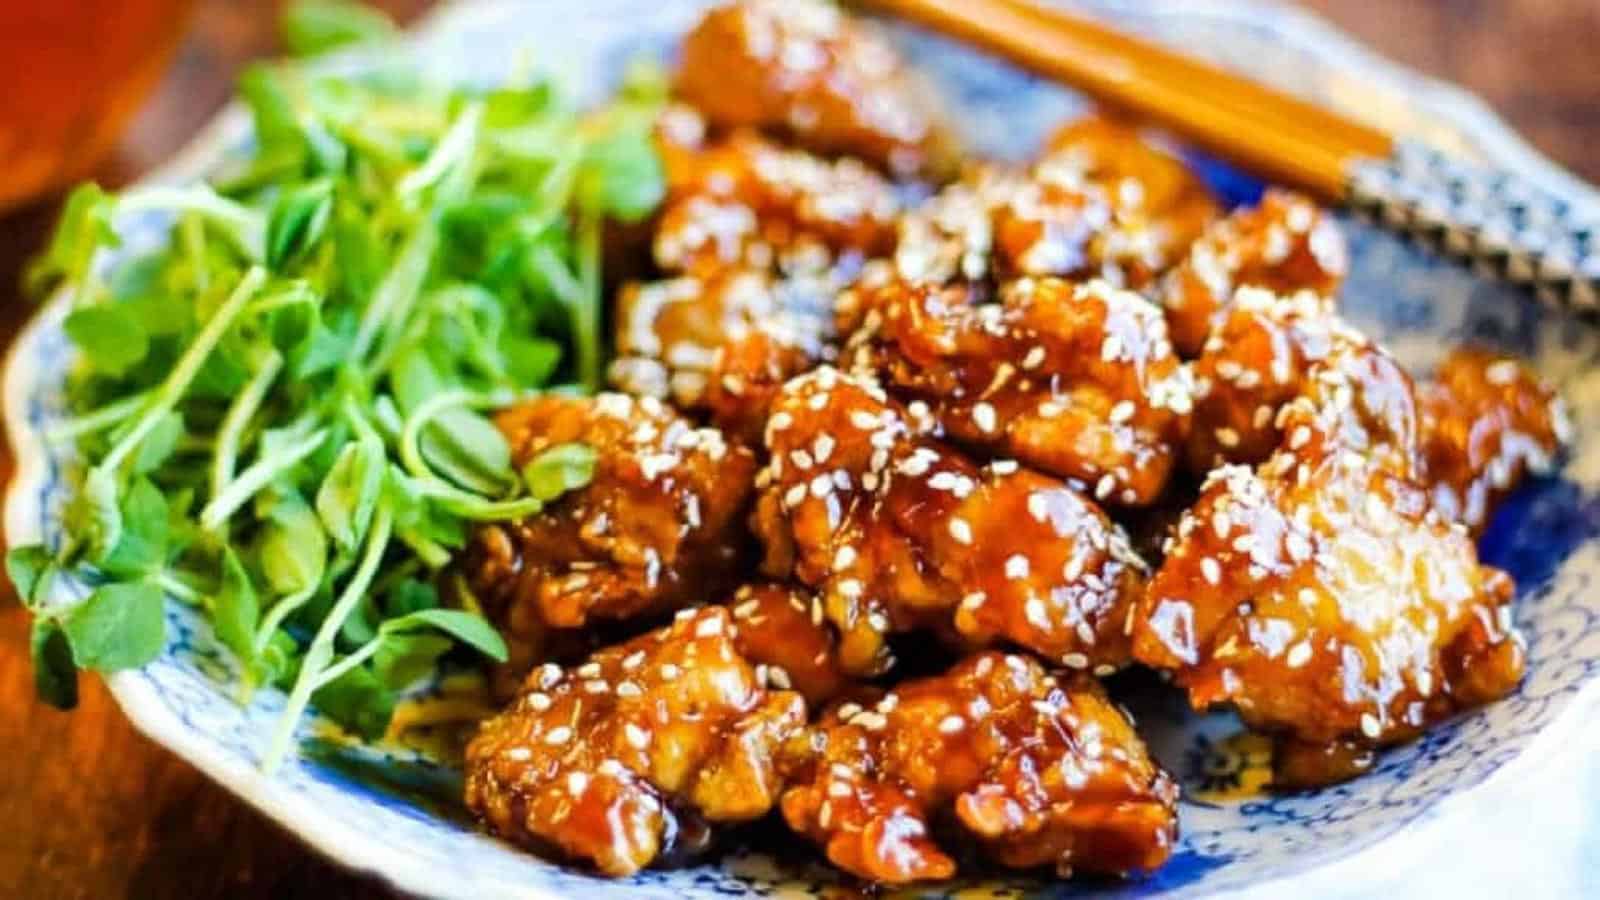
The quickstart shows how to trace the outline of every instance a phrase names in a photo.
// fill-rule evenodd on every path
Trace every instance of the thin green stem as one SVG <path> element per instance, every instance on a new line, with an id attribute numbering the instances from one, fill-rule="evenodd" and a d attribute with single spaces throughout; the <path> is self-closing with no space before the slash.
<path id="1" fill-rule="evenodd" d="M 269 774 L 274 772 L 286 754 L 295 729 L 317 686 L 322 672 L 332 658 L 336 636 L 364 597 L 389 543 L 393 522 L 392 511 L 385 502 L 378 509 L 359 565 L 315 635 L 303 659 L 299 673 L 279 719 L 275 733 L 263 759 L 262 769 Z"/>
<path id="2" fill-rule="evenodd" d="M 83 415 L 65 421 L 45 432 L 45 441 L 52 443 L 65 442 L 115 426 L 139 411 L 151 396 L 152 391 L 143 391 L 106 405 Z"/>
<path id="3" fill-rule="evenodd" d="M 258 266 L 250 269 L 198 334 L 142 411 L 140 420 L 124 435 L 97 466 L 107 471 L 114 471 L 143 439 L 179 401 L 214 348 L 248 302 L 265 281 L 266 271 Z"/>
<path id="4" fill-rule="evenodd" d="M 213 498 L 220 496 L 233 478 L 241 437 L 249 421 L 256 413 L 284 363 L 283 355 L 274 348 L 268 351 L 251 379 L 230 405 L 218 429 L 211 476 L 211 494 Z"/>
<path id="5" fill-rule="evenodd" d="M 226 486 L 224 490 L 216 493 L 200 513 L 200 524 L 205 531 L 218 532 L 228 518 L 282 472 L 292 467 L 316 451 L 326 439 L 329 432 L 324 428 L 260 458 Z"/>
<path id="6" fill-rule="evenodd" d="M 315 689 L 320 689 L 346 673 L 362 664 L 376 653 L 386 635 L 381 632 L 356 650 L 324 669 L 319 676 Z"/>

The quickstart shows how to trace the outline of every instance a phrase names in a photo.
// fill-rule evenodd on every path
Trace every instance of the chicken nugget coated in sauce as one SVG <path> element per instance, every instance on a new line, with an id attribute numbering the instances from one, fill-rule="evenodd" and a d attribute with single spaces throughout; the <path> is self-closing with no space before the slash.
<path id="1" fill-rule="evenodd" d="M 1106 118 L 1090 117 L 1068 124 L 1052 137 L 1045 152 L 1029 169 L 1028 176 L 996 205 L 993 228 L 998 271 L 1003 276 L 1102 277 L 1120 286 L 1142 288 L 1173 265 L 1217 213 L 1217 206 L 1200 180 L 1178 159 L 1144 139 L 1136 130 Z"/>
<path id="2" fill-rule="evenodd" d="M 805 703 L 797 693 L 766 689 L 752 664 L 736 650 L 730 613 L 721 606 L 683 611 L 671 625 L 598 653 L 576 667 L 541 666 L 529 675 L 522 694 L 508 709 L 484 723 L 467 748 L 466 803 L 503 837 L 526 846 L 553 849 L 563 856 L 593 864 L 603 875 L 630 875 L 668 852 L 694 852 L 705 839 L 710 824 L 753 820 L 776 805 L 781 785 L 777 764 L 780 747 L 806 723 Z"/>
<path id="3" fill-rule="evenodd" d="M 1172 330 L 1172 340 L 1185 358 L 1196 356 L 1238 288 L 1249 285 L 1283 295 L 1309 291 L 1330 301 L 1340 289 L 1348 269 L 1348 251 L 1341 231 L 1331 215 L 1304 196 L 1278 189 L 1269 189 L 1257 207 L 1241 209 L 1214 224 L 1190 247 L 1186 258 L 1167 278 L 1160 292 Z"/>
<path id="4" fill-rule="evenodd" d="M 496 421 L 513 448 L 513 461 L 519 468 L 553 446 L 584 443 L 597 453 L 593 477 L 586 486 L 561 496 L 538 514 L 516 522 L 482 526 L 475 535 L 465 563 L 469 581 L 488 615 L 502 627 L 511 643 L 534 650 L 548 629 L 576 629 L 593 623 L 646 619 L 734 589 L 749 537 L 744 525 L 756 462 L 750 450 L 728 443 L 717 429 L 697 428 L 653 399 L 605 394 L 587 398 L 544 396 L 503 411 Z"/>
<path id="5" fill-rule="evenodd" d="M 840 305 L 863 304 L 862 325 L 850 339 L 843 359 L 852 371 L 875 371 L 892 391 L 927 403 L 948 437 L 961 444 L 1009 455 L 1028 465 L 1083 485 L 1099 500 L 1138 506 L 1159 497 L 1181 451 L 1192 405 L 1190 374 L 1173 354 L 1159 310 L 1138 295 L 1097 282 L 1077 286 L 1057 279 L 1024 279 L 1007 287 L 1002 304 L 973 305 L 959 288 L 941 289 L 893 282 Z"/>
<path id="6" fill-rule="evenodd" d="M 850 674 L 879 674 L 891 666 L 888 634 L 927 628 L 950 634 L 973 647 L 1011 642 L 1076 668 L 1113 668 L 1127 660 L 1126 615 L 1145 568 L 1123 534 L 1092 501 L 1060 481 L 1021 468 L 1015 461 L 998 461 L 982 468 L 949 447 L 920 435 L 932 422 L 893 405 L 875 383 L 824 367 L 788 382 L 775 402 L 765 438 L 771 461 L 761 475 L 755 527 L 766 547 L 765 574 L 795 580 L 817 590 L 823 616 L 839 631 L 839 663 Z"/>
<path id="7" fill-rule="evenodd" d="M 1240 289 L 1194 364 L 1195 406 L 1186 448 L 1187 465 L 1199 477 L 1223 463 L 1254 464 L 1265 460 L 1286 436 L 1280 413 L 1291 400 L 1329 390 L 1342 392 L 1333 398 L 1352 414 L 1344 417 L 1359 451 L 1378 443 L 1387 444 L 1398 458 L 1402 474 L 1414 474 L 1418 441 L 1415 391 L 1409 375 L 1391 356 L 1333 312 L 1327 299 L 1305 292 L 1285 297 L 1255 288 Z"/>
<path id="8" fill-rule="evenodd" d="M 1277 736 L 1276 781 L 1290 787 L 1341 781 L 1371 767 L 1376 749 L 1412 738 L 1437 720 L 1505 695 L 1519 682 L 1524 666 L 1523 645 L 1511 622 L 1512 581 L 1503 572 L 1481 564 L 1468 533 L 1433 510 L 1425 490 L 1382 455 L 1352 449 L 1347 411 L 1325 397 L 1319 403 L 1303 397 L 1288 408 L 1286 444 L 1256 470 L 1234 464 L 1215 470 L 1185 518 L 1138 608 L 1133 630 L 1136 659 L 1171 672 L 1197 709 L 1230 702 L 1251 727 Z"/>
<path id="9" fill-rule="evenodd" d="M 841 694 L 854 683 L 840 667 L 835 632 L 823 617 L 820 605 L 810 592 L 795 586 L 771 582 L 758 582 L 741 586 L 727 603 L 733 616 L 737 647 L 742 655 L 760 669 L 764 682 L 776 688 L 798 691 L 810 704 L 819 705 Z"/>
<path id="10" fill-rule="evenodd" d="M 676 146 L 669 164 L 669 197 L 656 225 L 653 252 L 657 265 L 669 272 L 702 273 L 732 266 L 796 268 L 820 252 L 836 257 L 852 254 L 868 256 L 886 253 L 892 246 L 901 203 L 891 183 L 855 159 L 825 160 L 802 151 L 781 147 L 745 131 L 698 146 Z"/>
<path id="11" fill-rule="evenodd" d="M 957 871 L 948 847 L 975 842 L 987 857 L 1010 868 L 1054 867 L 1064 876 L 1076 871 L 1118 875 L 1158 868 L 1170 854 L 1177 833 L 1177 784 L 1151 760 L 1128 719 L 1087 675 L 1054 676 L 1026 657 L 990 652 L 970 657 L 942 675 L 903 683 L 871 704 L 843 702 L 829 708 L 806 737 L 791 742 L 789 755 L 797 757 L 780 807 L 789 825 L 821 846 L 832 863 L 866 880 L 891 885 L 948 878 Z M 960 830 L 946 842 L 934 833 L 934 819 L 952 818 Z"/>
<path id="12" fill-rule="evenodd" d="M 1444 361 L 1433 378 L 1418 386 L 1421 414 L 1422 450 L 1433 502 L 1440 514 L 1477 532 L 1483 530 L 1498 505 L 1527 474 L 1548 475 L 1563 447 L 1571 442 L 1572 426 L 1563 401 L 1524 364 L 1483 350 L 1469 348 L 1454 352 Z"/>
<path id="13" fill-rule="evenodd" d="M 684 40 L 676 85 L 679 96 L 703 111 L 714 126 L 755 127 L 786 137 L 815 153 L 855 155 L 901 177 L 945 169 L 954 155 L 952 139 L 934 107 L 933 98 L 913 76 L 894 49 L 868 25 L 848 17 L 832 4 L 810 0 L 740 0 L 711 8 Z"/>

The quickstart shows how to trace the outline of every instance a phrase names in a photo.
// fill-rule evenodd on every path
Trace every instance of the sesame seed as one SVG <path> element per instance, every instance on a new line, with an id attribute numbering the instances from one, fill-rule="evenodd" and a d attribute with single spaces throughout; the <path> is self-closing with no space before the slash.
<path id="1" fill-rule="evenodd" d="M 987 599 L 986 593 L 982 591 L 977 591 L 966 594 L 961 601 L 962 608 L 969 610 L 975 610 L 983 605 Z"/>
<path id="2" fill-rule="evenodd" d="M 549 745 L 556 746 L 567 743 L 572 737 L 573 733 L 570 727 L 563 725 L 550 730 L 544 737 L 544 742 Z"/>
<path id="3" fill-rule="evenodd" d="M 648 746 L 650 739 L 649 733 L 632 722 L 624 723 L 623 729 L 625 740 L 636 749 L 643 749 Z"/>
<path id="4" fill-rule="evenodd" d="M 677 679 L 681 673 L 679 667 L 671 663 L 665 663 L 660 666 L 659 671 L 660 676 L 665 680 L 670 681 Z"/>
<path id="5" fill-rule="evenodd" d="M 1111 410 L 1109 414 L 1109 421 L 1113 424 L 1121 424 L 1130 420 L 1134 417 L 1136 410 L 1134 403 L 1129 400 L 1124 400 L 1117 403 Z"/>
<path id="6" fill-rule="evenodd" d="M 964 518 L 954 517 L 949 521 L 948 528 L 950 536 L 959 543 L 970 545 L 973 540 L 973 534 L 970 525 Z"/>
<path id="7" fill-rule="evenodd" d="M 1088 668 L 1089 664 L 1088 658 L 1085 654 L 1077 652 L 1065 654 L 1062 659 L 1063 664 L 1071 668 L 1081 670 Z"/>
<path id="8" fill-rule="evenodd" d="M 1098 481 L 1095 488 L 1095 497 L 1099 500 L 1104 500 L 1111 496 L 1115 488 L 1116 484 L 1114 476 L 1109 473 L 1102 476 Z"/>
<path id="9" fill-rule="evenodd" d="M 829 796 L 841 798 L 851 795 L 851 787 L 844 781 L 830 781 L 827 792 Z"/>
<path id="10" fill-rule="evenodd" d="M 1102 663 L 1094 667 L 1093 674 L 1100 677 L 1106 677 L 1114 674 L 1117 670 L 1116 666 L 1106 663 Z"/>
<path id="11" fill-rule="evenodd" d="M 548 695 L 541 693 L 530 693 L 525 699 L 526 704 L 536 711 L 544 711 L 549 709 L 553 703 L 552 699 Z"/>
<path id="12" fill-rule="evenodd" d="M 632 671 L 642 664 L 645 658 L 645 653 L 642 649 L 629 655 L 622 660 L 621 667 L 625 670 Z"/>
<path id="13" fill-rule="evenodd" d="M 997 427 L 997 416 L 993 406 L 986 402 L 980 402 L 972 409 L 972 417 L 975 424 L 985 433 L 992 433 Z"/>
<path id="14" fill-rule="evenodd" d="M 1203 558 L 1200 563 L 1201 572 L 1206 581 L 1213 586 L 1219 585 L 1221 578 L 1221 571 L 1220 566 L 1214 558 L 1208 556 Z"/>
<path id="15" fill-rule="evenodd" d="M 595 679 L 584 682 L 584 692 L 591 694 L 602 694 L 608 692 L 610 688 L 607 682 L 599 679 Z"/>
<path id="16" fill-rule="evenodd" d="M 1312 649 L 1309 643 L 1305 641 L 1301 641 L 1289 649 L 1285 659 L 1286 665 L 1291 668 L 1299 668 L 1308 662 L 1312 655 Z"/>
<path id="17" fill-rule="evenodd" d="M 1029 559 L 1021 554 L 1014 554 L 1006 560 L 1004 569 L 1006 577 L 1012 579 L 1022 579 L 1028 577 L 1030 569 Z"/>
<path id="18" fill-rule="evenodd" d="M 1233 448 L 1238 446 L 1240 439 L 1238 432 L 1229 427 L 1220 427 L 1215 430 L 1215 436 L 1219 444 L 1226 448 Z"/>
<path id="19" fill-rule="evenodd" d="M 641 688 L 635 683 L 628 681 L 623 681 L 618 684 L 616 688 L 616 694 L 620 697 L 625 697 L 629 698 L 641 696 L 643 692 Z"/>
<path id="20" fill-rule="evenodd" d="M 1369 738 L 1375 739 L 1380 736 L 1382 729 L 1381 724 L 1377 718 L 1370 713 L 1363 713 L 1360 720 L 1361 732 Z"/>
<path id="21" fill-rule="evenodd" d="M 1046 355 L 1045 347 L 1038 345 L 1034 345 L 1024 357 L 1021 364 L 1022 368 L 1030 370 L 1036 368 L 1043 363 Z"/>
<path id="22" fill-rule="evenodd" d="M 958 733 L 964 729 L 966 724 L 964 719 L 957 715 L 950 715 L 945 717 L 939 722 L 938 729 L 942 734 L 951 735 Z"/>

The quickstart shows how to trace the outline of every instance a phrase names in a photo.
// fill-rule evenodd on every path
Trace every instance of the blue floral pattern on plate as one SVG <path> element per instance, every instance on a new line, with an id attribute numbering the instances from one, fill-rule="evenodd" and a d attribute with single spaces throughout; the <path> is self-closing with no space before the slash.
<path id="1" fill-rule="evenodd" d="M 993 896 L 1189 896 L 1210 894 L 1309 872 L 1362 852 L 1437 811 L 1442 799 L 1466 795 L 1560 724 L 1600 667 L 1600 471 L 1600 383 L 1586 374 L 1600 354 L 1600 332 L 1546 309 L 1511 287 L 1486 280 L 1371 226 L 1350 220 L 1354 270 L 1343 301 L 1348 314 L 1413 366 L 1424 369 L 1450 347 L 1471 339 L 1525 356 L 1561 385 L 1573 405 L 1579 438 L 1574 455 L 1557 477 L 1529 485 L 1507 504 L 1482 542 L 1485 559 L 1510 570 L 1520 583 L 1517 617 L 1530 639 L 1528 678 L 1515 695 L 1385 755 L 1376 772 L 1349 784 L 1309 793 L 1224 799 L 1250 756 L 1229 744 L 1238 723 L 1227 715 L 1194 716 L 1170 693 L 1135 692 L 1135 712 L 1156 753 L 1185 780 L 1181 846 L 1169 867 L 1143 883 L 1087 886 L 1004 877 L 939 890 Z M 483 898 L 543 896 L 657 897 L 818 894 L 838 880 L 807 851 L 781 860 L 735 852 L 715 865 L 606 882 L 523 854 L 478 833 L 455 803 L 460 774 L 415 752 L 366 748 L 324 739 L 332 726 L 312 719 L 301 729 L 307 752 L 268 779 L 255 766 L 283 697 L 266 691 L 242 708 L 231 698 L 228 657 L 196 614 L 174 604 L 169 614 L 170 646 L 151 666 L 110 679 L 116 698 L 138 726 L 334 858 L 381 874 L 403 889 L 428 895 Z M 1538 158 L 1468 97 L 1385 64 L 1301 13 L 1256 4 L 1089 0 L 1076 5 L 1339 108 L 1359 111 L 1395 132 L 1517 172 L 1575 201 L 1593 202 L 1589 190 Z M 416 36 L 416 62 L 451 78 L 489 82 L 530 57 L 587 96 L 601 95 L 630 58 L 666 53 L 702 5 L 694 0 L 596 0 L 587 3 L 483 4 L 446 9 Z M 72 352 L 60 328 L 64 305 L 56 301 L 19 340 L 5 370 L 5 422 L 19 454 L 19 472 L 6 501 L 6 530 L 13 542 L 58 539 L 73 460 L 65 449 L 43 445 L 39 433 L 63 415 L 60 379 Z M 896 37 L 936 81 L 979 151 L 1008 158 L 1024 155 L 1059 121 L 1083 111 L 1081 99 L 936 38 L 896 28 Z M 244 115 L 234 108 L 158 179 L 190 180 L 248 141 Z M 1260 189 L 1252 180 L 1211 161 L 1195 160 L 1223 195 L 1243 201 Z M 129 247 L 158 239 L 167 223 L 156 215 L 118 223 Z M 361 69 L 393 62 L 354 55 L 329 64 Z"/>

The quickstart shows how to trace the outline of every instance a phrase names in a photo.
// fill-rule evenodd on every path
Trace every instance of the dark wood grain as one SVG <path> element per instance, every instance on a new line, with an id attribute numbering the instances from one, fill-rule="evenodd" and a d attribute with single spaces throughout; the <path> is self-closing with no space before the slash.
<path id="1" fill-rule="evenodd" d="M 72 714 L 57 713 L 35 702 L 27 658 L 25 616 L 11 597 L 0 596 L 0 745 L 11 751 L 0 785 L 0 897 L 57 898 L 324 898 L 389 896 L 379 882 L 338 869 L 131 728 L 96 680 L 84 678 L 82 705 Z M 1600 180 L 1600 155 L 1590 149 L 1600 142 L 1600 68 L 1591 63 L 1592 46 L 1600 39 L 1600 5 L 1591 0 L 1303 0 L 1309 6 L 1398 60 L 1456 81 L 1481 94 L 1540 148 L 1587 179 Z M 245 61 L 275 52 L 276 3 L 269 0 L 212 0 L 202 3 L 175 65 L 99 175 L 106 184 L 122 184 L 164 159 L 187 140 L 226 100 L 234 77 Z M 0 218 L 0 334 L 11 336 L 29 309 L 13 291 L 22 262 L 41 244 L 54 211 L 54 199 Z M 381 4 L 404 19 L 415 18 L 430 0 L 389 0 Z M 0 474 L 10 475 L 9 449 L 0 461 Z"/>

